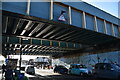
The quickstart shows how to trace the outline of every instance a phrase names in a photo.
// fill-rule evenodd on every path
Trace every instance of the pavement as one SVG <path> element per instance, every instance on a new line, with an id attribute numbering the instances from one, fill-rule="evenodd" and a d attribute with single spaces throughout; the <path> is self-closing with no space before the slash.
<path id="1" fill-rule="evenodd" d="M 2 70 L 0 70 L 0 80 L 2 80 Z"/>

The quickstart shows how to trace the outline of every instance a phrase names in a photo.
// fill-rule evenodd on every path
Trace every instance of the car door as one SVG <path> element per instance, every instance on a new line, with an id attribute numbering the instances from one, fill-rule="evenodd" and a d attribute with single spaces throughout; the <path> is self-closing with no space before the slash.
<path id="1" fill-rule="evenodd" d="M 105 71 L 105 65 L 103 64 L 99 64 L 97 70 L 96 69 L 97 73 L 97 76 L 101 78 L 104 78 L 106 76 Z"/>
<path id="2" fill-rule="evenodd" d="M 77 75 L 78 74 L 77 71 L 78 70 L 77 65 L 74 65 L 73 72 L 73 74 Z"/>
<path id="3" fill-rule="evenodd" d="M 118 73 L 115 68 L 112 64 L 108 64 L 110 65 L 106 65 L 106 71 L 105 69 L 106 78 L 114 79 L 117 78 Z"/>
<path id="4" fill-rule="evenodd" d="M 76 75 L 80 75 L 80 69 L 79 65 L 76 65 L 75 68 L 75 73 Z"/>
<path id="5" fill-rule="evenodd" d="M 112 66 L 110 65 L 112 64 L 102 64 L 100 68 L 99 77 L 112 79 L 116 77 L 116 73 Z M 112 71 L 112 69 L 113 69 L 113 70 Z"/>
<path id="6" fill-rule="evenodd" d="M 75 70 L 75 65 L 71 65 L 71 72 L 70 70 L 71 74 L 74 74 Z"/>

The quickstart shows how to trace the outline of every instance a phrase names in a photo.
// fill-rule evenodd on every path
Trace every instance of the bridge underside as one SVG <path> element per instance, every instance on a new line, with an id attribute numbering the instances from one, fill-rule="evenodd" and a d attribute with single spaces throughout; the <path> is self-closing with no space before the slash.
<path id="1" fill-rule="evenodd" d="M 2 49 L 2 53 L 3 55 L 12 54 L 16 54 L 16 55 L 20 53 L 21 50 L 24 56 L 25 55 L 50 55 L 54 57 L 57 57 L 66 56 L 78 54 L 78 55 L 86 53 L 97 53 L 104 52 L 115 51 L 120 50 L 120 39 L 116 37 L 111 36 L 101 33 L 96 32 L 91 30 L 89 30 L 82 28 L 66 24 L 57 22 L 51 20 L 47 20 L 31 16 L 23 15 L 11 12 L 6 11 L 2 11 L 2 38 L 3 42 Z"/>

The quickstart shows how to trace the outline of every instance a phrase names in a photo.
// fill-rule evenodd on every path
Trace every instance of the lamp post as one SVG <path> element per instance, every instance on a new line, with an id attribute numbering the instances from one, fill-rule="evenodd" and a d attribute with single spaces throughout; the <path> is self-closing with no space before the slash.
<path id="1" fill-rule="evenodd" d="M 20 55 L 19 66 L 19 70 L 22 70 L 20 69 L 21 67 L 22 56 L 22 37 L 21 39 L 20 46 L 21 44 L 20 51 Z"/>
<path id="2" fill-rule="evenodd" d="M 22 56 L 22 42 L 23 40 L 27 40 L 29 39 L 21 38 L 21 40 L 20 45 L 21 43 L 20 51 L 20 55 L 19 66 L 19 70 L 21 68 Z"/>
<path id="3" fill-rule="evenodd" d="M 97 53 L 97 57 L 98 63 L 100 62 L 100 58 Z"/>

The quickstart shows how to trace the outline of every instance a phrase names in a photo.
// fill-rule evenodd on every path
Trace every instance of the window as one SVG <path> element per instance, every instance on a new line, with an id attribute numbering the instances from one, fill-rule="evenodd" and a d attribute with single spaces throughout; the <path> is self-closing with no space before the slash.
<path id="1" fill-rule="evenodd" d="M 103 64 L 101 65 L 100 65 L 99 69 L 104 70 L 106 67 L 107 66 Z"/>
<path id="2" fill-rule="evenodd" d="M 107 70 L 111 70 L 112 66 L 110 65 L 106 65 L 106 68 Z"/>

